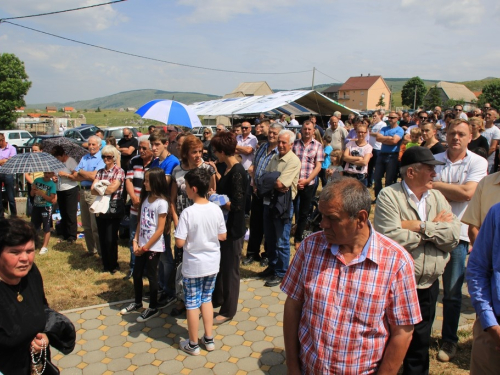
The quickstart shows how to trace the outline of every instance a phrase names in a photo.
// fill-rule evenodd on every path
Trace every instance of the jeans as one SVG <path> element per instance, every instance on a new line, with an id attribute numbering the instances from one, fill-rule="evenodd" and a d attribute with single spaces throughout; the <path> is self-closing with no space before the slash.
<path id="1" fill-rule="evenodd" d="M 284 277 L 289 265 L 290 257 L 290 232 L 293 213 L 293 204 L 290 208 L 290 217 L 287 223 L 283 220 L 274 217 L 268 205 L 264 205 L 264 230 L 266 241 L 270 269 L 274 271 L 275 275 L 279 277 Z"/>
<path id="2" fill-rule="evenodd" d="M 159 252 L 148 251 L 136 257 L 136 268 L 133 274 L 135 303 L 141 305 L 142 303 L 143 281 L 143 275 L 146 274 L 149 280 L 150 298 L 149 308 L 154 309 L 157 307 L 158 288 L 157 273 L 159 259 L 161 253 Z"/>
<path id="3" fill-rule="evenodd" d="M 314 196 L 315 190 L 315 185 L 309 185 L 304 187 L 304 189 L 298 190 L 297 195 L 294 201 L 294 205 L 297 207 L 298 205 L 298 216 L 296 213 L 296 223 L 297 225 L 294 238 L 296 243 L 301 242 L 303 238 L 303 233 L 305 229 L 307 223 L 307 219 L 311 209 L 311 204 Z"/>
<path id="4" fill-rule="evenodd" d="M 444 291 L 443 302 L 443 313 L 442 336 L 443 341 L 458 343 L 458 338 L 457 334 L 462 300 L 462 288 L 464 280 L 465 268 L 465 261 L 469 245 L 466 241 L 460 240 L 459 244 L 451 253 L 450 259 L 445 268 L 443 276 L 443 287 Z"/>
<path id="5" fill-rule="evenodd" d="M 175 278 L 174 272 L 175 268 L 174 261 L 172 253 L 171 244 L 170 246 L 171 240 L 170 235 L 165 236 L 164 233 L 165 251 L 161 253 L 159 262 L 158 275 L 158 279 L 160 291 L 165 295 L 171 297 L 175 296 L 175 290 L 170 286 L 173 286 L 174 282 L 172 282 L 172 275 Z"/>
<path id="6" fill-rule="evenodd" d="M 138 215 L 130 214 L 129 217 L 129 232 L 130 236 L 129 237 L 130 259 L 129 268 L 133 271 L 135 263 L 135 255 L 133 251 L 133 240 L 135 237 L 136 232 L 137 228 L 138 219 Z"/>
<path id="7" fill-rule="evenodd" d="M 398 160 L 399 153 L 380 153 L 378 156 L 375 168 L 375 196 L 377 197 L 379 193 L 382 189 L 382 179 L 385 174 L 385 187 L 389 186 L 395 183 L 397 178 L 399 161 Z"/>
<path id="8" fill-rule="evenodd" d="M 15 185 L 14 178 L 14 174 L 0 174 L 0 217 L 3 218 L 4 216 L 3 197 L 3 193 L 1 188 L 1 184 L 3 183 L 6 191 L 9 205 L 10 215 L 15 217 L 17 214 L 17 210 L 14 193 Z"/>
<path id="9" fill-rule="evenodd" d="M 380 150 L 377 150 L 373 149 L 372 152 L 372 156 L 370 159 L 368 166 L 367 180 L 368 180 L 367 186 L 370 187 L 373 185 L 374 179 L 374 172 L 376 164 L 377 159 L 380 152 Z"/>

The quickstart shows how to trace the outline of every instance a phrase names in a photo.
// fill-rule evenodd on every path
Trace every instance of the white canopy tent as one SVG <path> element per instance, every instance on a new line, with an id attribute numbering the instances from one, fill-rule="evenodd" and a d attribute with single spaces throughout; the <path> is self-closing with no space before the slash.
<path id="1" fill-rule="evenodd" d="M 281 91 L 270 95 L 245 97 L 229 98 L 200 102 L 190 105 L 197 115 L 202 116 L 217 116 L 240 117 L 248 115 L 257 115 L 261 113 L 274 114 L 279 114 L 283 113 L 287 115 L 294 114 L 297 116 L 301 116 L 313 114 L 323 116 L 331 115 L 336 111 L 340 111 L 343 115 L 347 115 L 351 113 L 358 114 L 357 112 L 329 98 L 314 90 L 294 90 L 292 91 Z"/>

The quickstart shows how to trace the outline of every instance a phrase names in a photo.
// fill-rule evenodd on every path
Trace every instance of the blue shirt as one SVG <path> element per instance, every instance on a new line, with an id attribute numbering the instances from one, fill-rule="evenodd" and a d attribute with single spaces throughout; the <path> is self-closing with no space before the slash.
<path id="1" fill-rule="evenodd" d="M 324 160 L 322 164 L 322 169 L 326 169 L 330 166 L 331 162 L 330 158 L 330 154 L 333 150 L 334 149 L 330 146 L 332 145 L 327 145 L 324 149 Z"/>
<path id="2" fill-rule="evenodd" d="M 490 209 L 481 227 L 468 261 L 466 277 L 471 300 L 481 324 L 483 330 L 495 325 L 500 324 L 496 317 L 500 318 L 500 202 Z"/>
<path id="3" fill-rule="evenodd" d="M 105 164 L 102 159 L 101 152 L 99 151 L 92 156 L 90 153 L 83 156 L 75 170 L 77 173 L 81 169 L 85 171 L 92 172 L 105 168 Z M 81 186 L 90 187 L 93 181 L 89 181 L 81 181 Z"/>
<path id="4" fill-rule="evenodd" d="M 261 177 L 270 161 L 274 155 L 278 153 L 278 149 L 276 147 L 268 153 L 269 142 L 266 142 L 259 147 L 257 151 L 253 162 L 255 175 L 255 180 L 257 180 Z"/>
<path id="5" fill-rule="evenodd" d="M 396 135 L 400 137 L 400 141 L 395 145 L 387 145 L 382 143 L 381 149 L 381 153 L 399 153 L 400 147 L 401 144 L 404 137 L 404 131 L 401 127 L 397 126 L 394 128 L 389 127 L 391 126 L 386 126 L 381 129 L 379 133 L 384 136 L 388 136 L 392 137 L 392 136 Z"/>
<path id="6" fill-rule="evenodd" d="M 167 175 L 171 175 L 172 172 L 175 167 L 180 164 L 178 158 L 171 154 L 169 156 L 164 159 L 160 164 L 160 158 L 155 158 L 151 165 L 151 168 L 158 167 L 162 168 L 164 171 L 166 176 Z"/>

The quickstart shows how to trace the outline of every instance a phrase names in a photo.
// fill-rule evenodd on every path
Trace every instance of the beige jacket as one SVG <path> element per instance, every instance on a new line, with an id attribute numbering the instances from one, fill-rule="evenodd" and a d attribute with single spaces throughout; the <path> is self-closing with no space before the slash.
<path id="1" fill-rule="evenodd" d="M 401 222 L 408 220 L 420 220 L 416 204 L 410 199 L 407 192 L 402 183 L 397 183 L 382 190 L 378 196 L 373 223 L 374 229 L 392 239 L 405 248 L 413 256 L 417 288 L 422 289 L 429 288 L 436 279 L 442 274 L 449 259 L 449 253 L 459 244 L 461 223 L 454 214 L 452 222 L 435 222 L 431 221 L 443 210 L 452 214 L 451 208 L 445 197 L 438 190 L 429 190 L 429 195 L 426 200 L 427 216 L 425 233 L 418 233 L 402 228 Z"/>

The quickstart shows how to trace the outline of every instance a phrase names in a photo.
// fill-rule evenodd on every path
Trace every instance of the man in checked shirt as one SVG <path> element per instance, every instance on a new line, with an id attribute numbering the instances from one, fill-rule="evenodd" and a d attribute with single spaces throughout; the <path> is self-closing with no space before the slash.
<path id="1" fill-rule="evenodd" d="M 370 192 L 360 181 L 346 177 L 330 182 L 321 193 L 319 203 L 323 231 L 315 233 L 303 241 L 290 266 L 281 287 L 288 296 L 284 308 L 284 336 L 288 374 L 339 374 L 348 375 L 371 374 L 397 374 L 411 340 L 414 324 L 421 321 L 412 259 L 406 250 L 393 241 L 375 231 L 368 219 L 371 207 Z"/>

